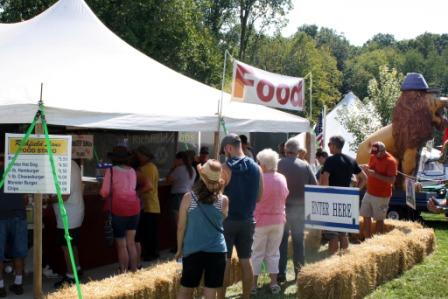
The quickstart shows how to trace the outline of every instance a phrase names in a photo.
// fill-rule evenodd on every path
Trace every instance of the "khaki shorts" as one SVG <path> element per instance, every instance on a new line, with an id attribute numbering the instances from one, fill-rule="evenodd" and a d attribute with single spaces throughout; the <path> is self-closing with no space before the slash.
<path id="1" fill-rule="evenodd" d="M 363 198 L 361 205 L 360 211 L 360 215 L 364 217 L 371 217 L 377 220 L 385 220 L 389 206 L 389 197 L 380 197 L 371 195 L 366 192 Z"/>

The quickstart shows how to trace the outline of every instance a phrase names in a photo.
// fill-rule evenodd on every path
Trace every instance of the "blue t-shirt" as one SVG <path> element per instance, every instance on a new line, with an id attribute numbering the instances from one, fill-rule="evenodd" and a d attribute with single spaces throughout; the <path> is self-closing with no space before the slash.
<path id="1" fill-rule="evenodd" d="M 227 220 L 252 220 L 254 211 L 256 206 L 256 201 L 259 193 L 260 171 L 258 166 L 252 158 L 246 157 L 240 158 L 231 158 L 226 161 L 227 166 L 231 169 L 231 178 L 229 183 L 224 190 L 224 194 L 228 196 L 229 200 L 229 210 Z"/>

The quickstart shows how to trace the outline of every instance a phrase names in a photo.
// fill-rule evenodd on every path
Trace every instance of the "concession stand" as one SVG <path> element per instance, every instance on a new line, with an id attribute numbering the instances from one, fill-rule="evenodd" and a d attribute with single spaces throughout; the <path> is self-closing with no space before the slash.
<path id="1" fill-rule="evenodd" d="M 82 266 L 87 269 L 117 261 L 114 249 L 107 247 L 103 239 L 103 203 L 98 194 L 100 184 L 96 180 L 96 164 L 116 144 L 126 142 L 131 149 L 143 144 L 149 146 L 153 153 L 162 178 L 166 175 L 173 161 L 177 146 L 179 132 L 213 132 L 217 130 L 218 118 L 217 114 L 218 102 L 223 98 L 223 117 L 227 130 L 234 132 L 306 132 L 309 128 L 308 120 L 268 107 L 230 101 L 229 95 L 187 77 L 168 68 L 133 48 L 105 27 L 83 0 L 60 0 L 41 14 L 27 21 L 13 24 L 0 24 L 0 120 L 1 146 L 4 142 L 4 133 L 23 133 L 37 111 L 41 82 L 43 86 L 42 98 L 46 108 L 46 117 L 51 134 L 93 135 L 93 145 L 97 158 L 83 160 L 85 216 L 80 236 L 79 253 Z M 65 270 L 61 251 L 55 243 L 55 221 L 53 212 L 50 206 L 44 209 L 43 250 L 43 261 L 61 273 Z M 159 187 L 159 197 L 162 211 L 159 223 L 160 248 L 167 248 L 174 244 L 174 228 L 170 227 L 168 209 L 169 187 L 161 181 Z"/>

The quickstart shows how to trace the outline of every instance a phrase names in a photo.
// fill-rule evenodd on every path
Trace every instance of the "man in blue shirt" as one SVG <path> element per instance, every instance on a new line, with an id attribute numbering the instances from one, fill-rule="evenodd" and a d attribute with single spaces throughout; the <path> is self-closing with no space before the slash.
<path id="1" fill-rule="evenodd" d="M 244 155 L 241 139 L 237 134 L 229 134 L 222 139 L 221 144 L 221 153 L 225 155 L 227 159 L 223 169 L 226 185 L 224 193 L 229 199 L 229 209 L 228 216 L 224 222 L 224 234 L 228 251 L 227 256 L 228 257 L 223 290 L 217 293 L 219 298 L 225 298 L 225 293 L 229 278 L 229 264 L 233 249 L 235 247 L 238 255 L 242 270 L 243 298 L 250 298 L 250 292 L 252 287 L 253 273 L 252 265 L 250 261 L 255 225 L 253 213 L 257 202 L 262 198 L 263 188 L 262 170 L 252 159 Z"/>

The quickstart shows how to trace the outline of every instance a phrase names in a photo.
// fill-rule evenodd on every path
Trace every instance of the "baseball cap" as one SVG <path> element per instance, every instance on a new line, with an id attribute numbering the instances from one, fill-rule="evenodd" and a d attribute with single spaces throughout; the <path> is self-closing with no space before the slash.
<path id="1" fill-rule="evenodd" d="M 241 145 L 241 139 L 237 134 L 231 133 L 230 133 L 223 138 L 221 142 L 220 152 L 224 154 L 224 150 L 225 146 L 229 145 L 238 146 L 236 145 Z"/>
<path id="2" fill-rule="evenodd" d="M 205 154 L 203 155 L 209 154 L 209 148 L 206 146 L 202 146 L 200 149 L 200 154 Z"/>
<path id="3" fill-rule="evenodd" d="M 371 147 L 370 152 L 372 154 L 377 154 L 378 152 L 382 152 L 386 150 L 385 146 L 383 142 L 378 141 L 374 143 L 373 143 Z"/>

